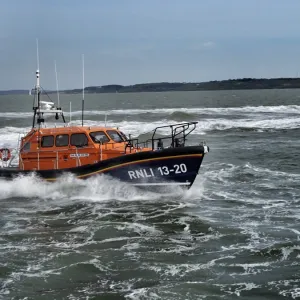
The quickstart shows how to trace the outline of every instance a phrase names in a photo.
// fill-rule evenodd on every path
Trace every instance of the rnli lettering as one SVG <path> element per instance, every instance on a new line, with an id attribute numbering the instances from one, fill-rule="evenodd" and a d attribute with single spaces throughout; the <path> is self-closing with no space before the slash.
<path id="1" fill-rule="evenodd" d="M 153 177 L 154 177 L 154 173 L 152 169 L 153 168 L 148 168 L 150 169 L 140 169 L 132 171 L 128 171 L 128 172 L 130 179 L 146 178 Z"/>
<path id="2" fill-rule="evenodd" d="M 132 180 L 133 179 L 146 178 L 158 176 L 166 176 L 174 174 L 180 174 L 185 173 L 187 172 L 187 168 L 186 164 L 176 164 L 171 167 L 165 166 L 157 167 L 156 169 L 150 168 L 144 169 L 140 169 L 128 171 L 129 178 Z"/>
<path id="3" fill-rule="evenodd" d="M 87 153 L 83 153 L 79 154 L 70 154 L 70 157 L 87 157 L 90 155 Z"/>

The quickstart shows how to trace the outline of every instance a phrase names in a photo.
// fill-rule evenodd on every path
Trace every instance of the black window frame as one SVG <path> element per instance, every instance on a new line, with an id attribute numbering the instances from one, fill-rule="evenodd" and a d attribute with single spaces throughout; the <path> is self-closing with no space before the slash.
<path id="1" fill-rule="evenodd" d="M 125 141 L 128 141 L 128 138 L 123 132 L 119 131 L 119 134 L 123 137 Z"/>
<path id="2" fill-rule="evenodd" d="M 88 138 L 86 134 L 84 133 L 72 133 L 70 137 L 70 141 L 69 142 L 71 146 L 80 147 L 84 147 L 88 146 Z M 84 135 L 86 139 L 86 144 L 82 145 L 79 145 L 73 144 L 72 140 L 73 136 L 74 136 L 76 135 Z"/>
<path id="3" fill-rule="evenodd" d="M 54 146 L 54 135 L 44 135 L 46 136 L 42 136 L 41 141 L 41 147 L 44 148 L 49 148 Z M 49 145 L 45 146 L 44 147 L 43 142 L 45 138 L 52 138 L 52 145 Z"/>
<path id="4" fill-rule="evenodd" d="M 103 134 L 107 139 L 107 141 L 103 142 L 100 144 L 105 144 L 110 142 L 110 138 L 109 137 L 106 133 L 106 132 L 102 130 L 97 130 L 99 131 L 94 131 L 89 133 L 90 137 L 93 141 L 95 143 L 99 144 L 101 143 L 94 140 L 94 137 L 91 136 L 91 134 L 98 133 L 103 133 Z"/>
<path id="5" fill-rule="evenodd" d="M 58 147 L 65 147 L 69 146 L 70 138 L 69 134 L 58 134 L 57 136 L 56 134 L 55 141 L 55 146 Z M 57 138 L 60 136 L 67 136 L 68 140 L 67 139 L 67 144 L 62 145 L 58 145 L 57 142 Z"/>

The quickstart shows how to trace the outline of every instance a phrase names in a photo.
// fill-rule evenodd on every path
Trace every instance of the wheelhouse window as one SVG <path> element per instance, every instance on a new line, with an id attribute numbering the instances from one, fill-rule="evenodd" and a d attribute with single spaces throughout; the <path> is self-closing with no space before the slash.
<path id="1" fill-rule="evenodd" d="M 107 130 L 107 133 L 111 139 L 115 142 L 123 142 L 124 140 L 123 138 L 117 131 L 113 130 Z"/>
<path id="2" fill-rule="evenodd" d="M 88 140 L 87 136 L 83 133 L 75 133 L 77 134 L 72 134 L 71 137 L 70 144 L 73 146 L 79 147 L 83 147 L 88 145 Z"/>
<path id="3" fill-rule="evenodd" d="M 57 147 L 61 147 L 68 146 L 69 144 L 69 135 L 67 134 L 60 134 L 62 135 L 57 135 L 56 138 L 55 143 Z"/>
<path id="4" fill-rule="evenodd" d="M 50 136 L 43 136 L 41 140 L 41 147 L 53 147 L 54 145 L 54 136 L 52 135 L 48 135 Z"/>
<path id="5" fill-rule="evenodd" d="M 94 143 L 99 143 L 104 144 L 109 142 L 109 138 L 107 136 L 104 131 L 99 131 L 95 132 L 91 132 L 90 134 L 90 138 L 91 137 Z"/>

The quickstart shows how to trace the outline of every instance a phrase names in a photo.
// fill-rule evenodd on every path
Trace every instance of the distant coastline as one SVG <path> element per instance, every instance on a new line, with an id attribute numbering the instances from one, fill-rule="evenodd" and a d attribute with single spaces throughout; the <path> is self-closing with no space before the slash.
<path id="1" fill-rule="evenodd" d="M 196 83 L 176 82 L 172 83 L 168 82 L 149 83 L 130 85 L 125 86 L 115 84 L 99 86 L 91 86 L 85 87 L 85 93 L 120 93 L 155 92 L 184 91 L 206 91 L 229 90 L 238 90 L 261 89 L 285 89 L 300 88 L 300 78 L 279 78 L 265 79 L 244 78 L 240 79 L 231 79 L 218 81 L 200 82 Z M 29 94 L 29 90 L 8 90 L 4 91 L 0 91 L 0 95 L 17 94 Z M 71 89 L 67 90 L 61 90 L 60 93 L 73 94 L 82 93 L 82 89 Z M 47 93 L 52 93 L 56 91 L 47 91 Z"/>

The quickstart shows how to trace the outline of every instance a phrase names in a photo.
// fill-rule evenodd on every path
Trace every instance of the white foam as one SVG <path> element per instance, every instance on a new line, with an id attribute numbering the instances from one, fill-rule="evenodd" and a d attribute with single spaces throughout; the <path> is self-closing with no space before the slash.
<path id="1" fill-rule="evenodd" d="M 279 294 L 285 297 L 291 298 L 294 299 L 299 299 L 300 294 L 300 290 L 299 286 L 300 280 L 298 279 L 293 279 L 289 280 L 283 280 L 267 282 L 269 283 L 267 284 L 273 288 L 274 287 L 278 290 Z"/>
<path id="2" fill-rule="evenodd" d="M 233 119 L 227 118 L 229 119 L 211 119 L 213 118 L 208 119 L 200 120 L 195 132 L 199 134 L 200 133 L 206 132 L 214 130 L 220 130 L 220 131 L 232 129 L 243 129 L 247 130 L 251 129 L 259 131 L 270 130 L 295 129 L 300 128 L 300 117 L 278 117 L 276 118 L 269 118 L 257 119 L 253 118 L 249 119 L 250 118 Z"/>
<path id="3" fill-rule="evenodd" d="M 241 175 L 245 174 L 249 174 L 253 175 L 258 178 L 255 183 L 258 188 L 259 186 L 261 190 L 268 189 L 278 189 L 278 184 L 274 184 L 274 181 L 283 183 L 286 182 L 298 182 L 300 179 L 300 174 L 280 171 L 267 168 L 259 167 L 248 162 L 243 165 L 223 164 L 216 167 L 213 163 L 205 167 L 209 169 L 205 171 L 205 177 L 199 184 L 205 185 L 206 180 L 215 184 L 223 185 L 226 184 L 227 186 L 236 185 L 235 181 L 231 180 L 239 174 Z M 264 200 L 262 199 L 266 205 L 283 206 L 286 202 L 285 200 L 277 199 L 272 199 L 272 201 Z M 227 195 L 229 198 L 232 197 L 230 190 L 225 191 L 221 190 L 222 194 L 226 199 Z M 191 190 L 194 188 L 196 189 L 197 179 L 199 180 L 203 178 L 200 175 L 196 180 L 194 185 Z M 250 190 L 251 196 L 253 196 L 254 190 Z M 243 201 L 247 201 L 247 197 L 243 197 Z M 258 194 L 256 195 L 259 197 L 262 195 Z M 200 187 L 197 185 L 198 189 Z"/>
<path id="4" fill-rule="evenodd" d="M 70 230 L 69 231 L 69 232 L 76 233 L 80 233 L 87 232 L 88 230 L 88 226 L 80 226 L 73 228 Z"/>
<path id="5" fill-rule="evenodd" d="M 300 113 L 300 105 L 280 105 L 278 106 L 253 106 L 231 107 L 201 107 L 189 108 L 181 107 L 175 108 L 137 109 L 128 109 L 102 110 L 86 110 L 85 115 L 126 115 L 135 115 L 148 113 L 155 114 L 162 114 L 169 115 L 175 112 L 181 112 L 195 114 L 222 114 L 239 113 L 243 114 L 266 113 L 279 113 L 296 114 Z M 32 118 L 32 112 L 0 112 L 0 117 L 7 118 Z M 82 111 L 73 111 L 72 114 L 74 116 L 81 116 Z M 63 113 L 68 117 L 69 113 L 67 110 Z"/>
<path id="6" fill-rule="evenodd" d="M 149 270 L 149 269 L 154 271 L 162 276 L 177 276 L 182 277 L 186 276 L 186 274 L 191 272 L 195 272 L 199 270 L 211 269 L 214 265 L 215 266 L 217 261 L 222 260 L 228 258 L 226 257 L 221 257 L 219 258 L 213 259 L 204 264 L 198 263 L 173 264 L 166 264 L 162 263 L 149 265 L 144 263 L 142 266 L 145 269 Z"/>
<path id="7" fill-rule="evenodd" d="M 282 253 L 282 255 L 283 255 L 281 260 L 287 260 L 289 256 L 294 250 L 298 250 L 298 251 L 300 250 L 300 246 L 294 246 L 290 247 L 284 247 L 281 249 Z"/>
<path id="8" fill-rule="evenodd" d="M 161 299 L 161 297 L 152 291 L 150 291 L 150 288 L 138 288 L 140 289 L 135 289 L 135 290 L 126 295 L 125 296 L 126 299 L 139 300 L 146 299 L 153 299 L 153 300 L 157 299 Z"/>
<path id="9" fill-rule="evenodd" d="M 299 299 L 300 295 L 300 288 L 298 287 L 294 287 L 289 290 L 284 290 L 279 292 L 279 294 L 284 296 L 287 297 L 291 296 L 293 300 L 294 299 Z"/>
<path id="10" fill-rule="evenodd" d="M 111 201 L 111 199 L 122 201 L 129 201 L 148 200 L 155 201 L 161 199 L 162 194 L 139 189 L 111 177 L 103 175 L 97 175 L 86 180 L 76 179 L 73 175 L 67 174 L 61 177 L 55 182 L 47 182 L 33 175 L 21 176 L 12 180 L 0 180 L 0 200 L 1 200 L 13 197 L 26 198 L 36 198 L 58 200 L 60 204 L 64 199 L 67 201 L 85 201 L 100 202 Z M 172 195 L 175 196 L 182 196 L 183 190 L 178 191 L 175 189 Z"/>
<path id="11" fill-rule="evenodd" d="M 244 130 L 267 131 L 290 129 L 295 129 L 300 128 L 300 116 L 296 115 L 291 116 L 289 113 L 294 112 L 300 113 L 299 106 L 292 106 L 261 107 L 253 108 L 255 107 L 232 108 L 217 108 L 203 109 L 208 113 L 208 118 L 200 118 L 198 125 L 193 133 L 201 135 L 211 131 L 221 131 L 233 129 Z M 166 116 L 157 121 L 120 121 L 108 120 L 107 126 L 112 127 L 117 127 L 122 130 L 125 134 L 131 134 L 134 136 L 138 136 L 144 133 L 151 132 L 158 126 L 171 125 L 179 121 L 167 119 Z M 16 148 L 20 135 L 29 131 L 30 127 L 21 128 L 19 127 L 7 126 L 0 129 L 0 133 L 1 147 Z M 234 115 L 239 112 L 246 113 L 238 118 L 230 118 L 230 113 L 227 118 L 214 118 L 215 112 L 226 114 L 231 111 Z M 103 120 L 85 120 L 85 124 L 91 126 L 103 126 Z M 164 112 L 169 114 L 173 111 L 178 111 L 178 109 L 159 109 L 157 110 L 149 110 L 149 112 L 162 113 Z M 202 109 L 197 108 L 189 109 L 180 108 L 179 111 L 196 112 L 203 113 Z M 157 132 L 163 134 L 169 134 L 170 130 L 168 127 Z M 81 125 L 81 120 L 73 120 L 71 125 Z M 273 113 L 269 115 L 261 115 L 256 113 L 267 112 Z M 49 127 L 55 126 L 55 123 L 51 122 L 45 124 Z M 145 110 L 134 110 L 135 114 L 141 113 Z M 116 111 L 121 114 L 127 110 Z M 280 113 L 280 115 L 276 115 L 272 112 Z M 92 112 L 96 114 L 99 112 Z"/>
<path id="12" fill-rule="evenodd" d="M 215 284 L 216 286 L 220 286 L 222 291 L 226 292 L 229 294 L 234 294 L 238 296 L 241 296 L 241 292 L 244 291 L 249 291 L 253 289 L 259 288 L 262 286 L 251 282 L 247 282 L 243 283 L 225 284 Z"/>
<path id="13" fill-rule="evenodd" d="M 136 115 L 149 113 L 154 114 L 161 114 L 168 115 L 172 114 L 176 112 L 182 112 L 192 114 L 226 114 L 235 113 L 247 114 L 260 113 L 279 113 L 296 114 L 300 113 L 300 105 L 280 105 L 278 106 L 253 106 L 231 107 L 203 107 L 187 108 L 183 107 L 173 108 L 160 108 L 152 109 L 154 108 L 144 109 L 126 109 L 108 110 L 104 111 L 100 110 L 89 110 L 85 111 L 85 115 L 123 115 Z M 81 116 L 82 111 L 74 111 L 71 115 L 77 116 Z M 68 115 L 68 111 L 64 114 Z M 12 116 L 15 114 L 11 112 Z M 31 113 L 25 113 L 29 115 Z"/>
<path id="14" fill-rule="evenodd" d="M 0 128 L 0 148 L 4 147 L 11 148 L 15 148 L 17 147 L 19 138 L 26 133 L 29 132 L 30 128 L 29 127 L 25 128 L 24 128 L 8 126 L 6 127 Z"/>
<path id="15" fill-rule="evenodd" d="M 244 130 L 267 131 L 290 129 L 295 129 L 300 128 L 300 117 L 287 117 L 285 118 L 272 118 L 256 119 L 254 118 L 250 119 L 246 118 L 238 119 L 213 119 L 215 118 L 200 119 L 198 124 L 193 134 L 205 134 L 211 131 L 221 131 L 233 129 Z M 123 121 L 119 122 L 113 121 L 108 121 L 107 126 L 110 127 L 118 128 L 126 134 L 131 134 L 134 136 L 138 136 L 147 132 L 152 134 L 154 129 L 159 126 L 171 125 L 178 122 L 174 120 L 161 119 L 163 120 L 150 122 L 146 121 Z M 30 130 L 30 127 L 25 128 L 13 127 L 9 126 L 0 129 L 1 146 L 5 146 L 11 148 L 16 148 L 20 134 L 24 134 Z M 88 126 L 103 126 L 103 122 L 91 120 L 85 120 L 85 124 Z M 157 131 L 157 133 L 166 135 L 171 133 L 169 127 Z M 81 125 L 81 121 L 79 120 L 72 121 L 72 125 L 77 126 Z M 56 125 L 48 122 L 47 127 L 50 127 Z"/>
<path id="16" fill-rule="evenodd" d="M 141 223 L 133 223 L 123 222 L 122 225 L 116 226 L 116 229 L 121 230 L 131 230 L 139 234 L 147 235 L 148 234 L 152 236 L 153 235 L 159 235 L 163 232 L 157 229 L 153 226 L 146 225 Z"/>
<path id="17" fill-rule="evenodd" d="M 5 118 L 12 119 L 17 118 L 15 119 L 23 118 L 21 119 L 26 118 L 31 118 L 33 116 L 33 112 L 0 112 L 0 118 Z"/>
<path id="18" fill-rule="evenodd" d="M 238 264 L 240 263 L 230 265 L 228 266 L 241 267 L 244 269 L 245 273 L 242 274 L 238 273 L 239 275 L 243 275 L 256 274 L 261 272 L 260 268 L 264 268 L 263 271 L 269 270 L 265 268 L 268 267 L 272 264 L 268 262 L 264 262 L 266 263 L 254 263 Z"/>

